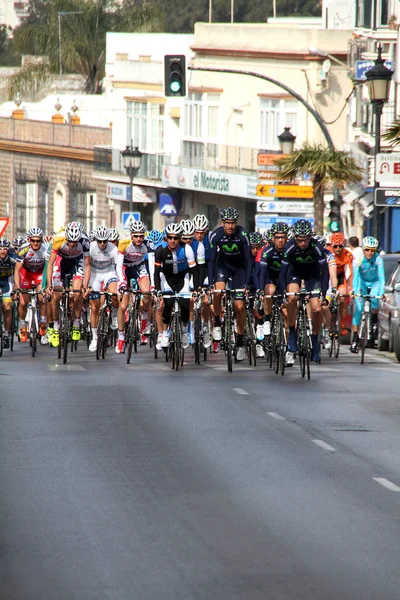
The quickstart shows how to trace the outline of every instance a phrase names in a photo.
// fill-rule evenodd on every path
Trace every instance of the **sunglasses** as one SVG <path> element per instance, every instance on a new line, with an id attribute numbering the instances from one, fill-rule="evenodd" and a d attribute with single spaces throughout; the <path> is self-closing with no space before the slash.
<path id="1" fill-rule="evenodd" d="M 167 236 L 168 241 L 169 240 L 177 241 L 181 238 L 178 236 Z"/>
<path id="2" fill-rule="evenodd" d="M 376 250 L 374 249 L 368 248 L 364 248 L 364 251 L 369 252 L 375 253 Z"/>
<path id="3" fill-rule="evenodd" d="M 340 244 L 338 245 L 332 245 L 332 246 L 334 249 L 339 248 L 344 248 L 344 245 Z"/>
<path id="4" fill-rule="evenodd" d="M 32 239 L 31 237 L 30 242 L 33 243 L 42 243 L 43 240 L 41 239 Z"/>
<path id="5" fill-rule="evenodd" d="M 97 240 L 99 239 L 96 240 L 98 244 L 107 244 L 108 242 L 108 240 Z"/>
<path id="6" fill-rule="evenodd" d="M 182 241 L 188 241 L 188 242 L 193 240 L 193 237 L 182 237 L 182 239 L 181 237 Z"/>
<path id="7" fill-rule="evenodd" d="M 283 240 L 287 238 L 287 236 L 285 235 L 274 235 L 274 240 Z"/>
<path id="8" fill-rule="evenodd" d="M 133 238 L 144 238 L 144 234 L 138 234 L 136 235 L 132 235 Z"/>

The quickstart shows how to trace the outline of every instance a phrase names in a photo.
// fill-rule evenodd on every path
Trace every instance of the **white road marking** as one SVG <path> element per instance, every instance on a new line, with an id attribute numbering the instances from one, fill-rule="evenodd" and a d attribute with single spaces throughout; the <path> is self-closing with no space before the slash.
<path id="1" fill-rule="evenodd" d="M 395 484 L 389 480 L 385 478 L 377 477 L 373 477 L 372 479 L 387 489 L 394 492 L 400 492 L 400 487 Z"/>
<path id="2" fill-rule="evenodd" d="M 323 449 L 328 451 L 331 452 L 335 452 L 335 448 L 334 448 L 327 443 L 322 440 L 316 439 L 312 440 L 312 442 Z"/>
<path id="3" fill-rule="evenodd" d="M 366 352 L 365 355 L 365 357 L 374 361 L 374 362 L 378 362 L 388 364 L 392 363 L 391 362 L 391 360 L 387 358 L 379 357 L 378 358 L 375 354 L 371 354 Z"/>
<path id="4" fill-rule="evenodd" d="M 233 388 L 233 389 L 237 394 L 242 395 L 249 395 L 249 393 L 241 388 Z"/>
<path id="5" fill-rule="evenodd" d="M 284 417 L 279 414 L 275 412 L 267 412 L 266 414 L 273 418 L 277 420 L 287 420 Z"/>
<path id="6" fill-rule="evenodd" d="M 49 371 L 54 371 L 52 372 L 61 371 L 86 371 L 86 370 L 82 365 L 74 364 L 57 364 L 53 365 L 47 365 Z"/>

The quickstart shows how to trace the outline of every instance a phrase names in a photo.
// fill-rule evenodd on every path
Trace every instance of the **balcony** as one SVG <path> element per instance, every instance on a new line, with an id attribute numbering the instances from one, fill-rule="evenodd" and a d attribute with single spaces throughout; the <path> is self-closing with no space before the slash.
<path id="1" fill-rule="evenodd" d="M 119 149 L 103 146 L 94 146 L 94 168 L 96 173 L 115 174 L 119 173 L 125 175 L 126 173 L 122 160 L 121 153 Z M 162 166 L 164 162 L 168 162 L 169 157 L 163 154 L 148 154 L 144 153 L 142 157 L 141 166 L 137 176 L 138 178 L 154 180 L 160 180 L 162 173 Z"/>
<path id="2" fill-rule="evenodd" d="M 178 160 L 177 163 L 183 166 L 193 167 L 208 170 L 215 170 L 238 172 L 245 174 L 253 174 L 257 169 L 257 156 L 259 152 L 259 148 L 252 148 L 237 146 L 229 146 L 221 144 L 184 141 L 181 144 L 181 155 Z"/>

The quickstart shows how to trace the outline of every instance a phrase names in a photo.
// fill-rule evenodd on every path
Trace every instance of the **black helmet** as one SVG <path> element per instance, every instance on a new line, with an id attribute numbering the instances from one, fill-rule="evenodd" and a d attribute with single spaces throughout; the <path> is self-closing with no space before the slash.
<path id="1" fill-rule="evenodd" d="M 301 219 L 293 224 L 293 232 L 296 237 L 300 237 L 311 236 L 312 234 L 312 226 L 310 222 L 309 221 L 304 219 Z"/>
<path id="2" fill-rule="evenodd" d="M 258 245 L 262 244 L 263 238 L 260 232 L 251 232 L 249 235 L 250 244 L 259 246 Z"/>
<path id="3" fill-rule="evenodd" d="M 226 220 L 233 221 L 237 221 L 239 217 L 239 213 L 237 209 L 233 207 L 229 207 L 221 210 L 220 216 L 222 221 L 228 221 Z"/>
<path id="4" fill-rule="evenodd" d="M 272 225 L 272 226 L 270 231 L 271 235 L 276 235 L 274 234 L 281 233 L 288 234 L 289 230 L 289 226 L 284 222 L 277 222 Z"/>

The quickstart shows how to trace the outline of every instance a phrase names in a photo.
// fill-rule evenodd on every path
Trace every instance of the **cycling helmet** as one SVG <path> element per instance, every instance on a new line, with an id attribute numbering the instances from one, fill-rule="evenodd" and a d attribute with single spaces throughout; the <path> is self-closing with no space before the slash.
<path id="1" fill-rule="evenodd" d="M 44 234 L 43 230 L 41 228 L 37 227 L 32 227 L 34 228 L 29 229 L 26 234 L 28 238 L 37 236 L 43 238 Z"/>
<path id="2" fill-rule="evenodd" d="M 294 223 L 293 228 L 293 232 L 296 237 L 298 236 L 300 237 L 311 236 L 312 232 L 312 228 L 311 224 L 308 220 L 302 219 L 301 219 Z"/>
<path id="3" fill-rule="evenodd" d="M 237 221 L 239 217 L 239 213 L 237 209 L 233 207 L 229 207 L 221 210 L 220 215 L 222 221 L 228 221 L 226 220 L 233 221 Z"/>
<path id="4" fill-rule="evenodd" d="M 120 238 L 118 231 L 114 228 L 110 228 L 109 233 L 110 233 L 109 240 L 111 242 L 119 240 L 119 236 Z"/>
<path id="5" fill-rule="evenodd" d="M 277 222 L 272 225 L 270 232 L 271 235 L 273 236 L 278 233 L 281 233 L 288 234 L 289 230 L 289 226 L 284 222 Z"/>
<path id="6" fill-rule="evenodd" d="M 377 249 L 379 244 L 378 240 L 376 238 L 369 236 L 362 239 L 362 247 L 363 249 L 368 248 L 373 249 Z"/>
<path id="7" fill-rule="evenodd" d="M 0 238 L 0 247 L 3 248 L 9 248 L 10 246 L 10 241 L 5 238 Z"/>
<path id="8" fill-rule="evenodd" d="M 201 214 L 197 214 L 193 219 L 193 223 L 196 231 L 205 231 L 207 230 L 209 226 L 209 222 L 206 216 Z"/>
<path id="9" fill-rule="evenodd" d="M 162 241 L 163 236 L 161 232 L 157 230 L 151 230 L 148 235 L 147 238 L 151 243 L 156 244 L 160 244 Z"/>
<path id="10" fill-rule="evenodd" d="M 146 226 L 145 225 L 142 221 L 138 220 L 139 221 L 132 221 L 129 226 L 130 232 L 133 233 L 142 233 L 144 234 L 146 230 Z"/>
<path id="11" fill-rule="evenodd" d="M 182 235 L 186 237 L 192 237 L 195 231 L 195 227 L 194 223 L 190 220 L 182 220 L 180 224 L 181 224 L 182 230 Z"/>
<path id="12" fill-rule="evenodd" d="M 81 239 L 82 235 L 82 230 L 79 223 L 75 222 L 70 222 L 67 226 L 65 232 L 65 236 L 67 241 L 73 242 L 77 242 Z"/>
<path id="13" fill-rule="evenodd" d="M 324 249 L 326 246 L 326 238 L 323 236 L 319 235 L 315 235 L 314 238 Z"/>
<path id="14" fill-rule="evenodd" d="M 12 246 L 15 248 L 21 248 L 22 246 L 25 242 L 24 238 L 23 238 L 19 236 L 12 240 Z"/>
<path id="15" fill-rule="evenodd" d="M 165 235 L 167 236 L 168 234 L 177 235 L 182 235 L 182 227 L 180 223 L 170 223 L 166 226 L 165 231 Z"/>
<path id="16" fill-rule="evenodd" d="M 339 232 L 337 233 L 332 233 L 331 237 L 330 242 L 332 245 L 344 245 L 345 239 L 343 233 Z"/>
<path id="17" fill-rule="evenodd" d="M 250 244 L 253 245 L 257 246 L 261 244 L 262 244 L 263 238 L 260 232 L 251 232 L 249 235 Z"/>
<path id="18" fill-rule="evenodd" d="M 95 239 L 98 241 L 107 241 L 109 240 L 110 232 L 108 228 L 104 226 L 98 226 L 94 232 Z"/>
<path id="19" fill-rule="evenodd" d="M 91 231 L 88 235 L 88 238 L 90 242 L 93 242 L 95 239 L 95 231 Z"/>

